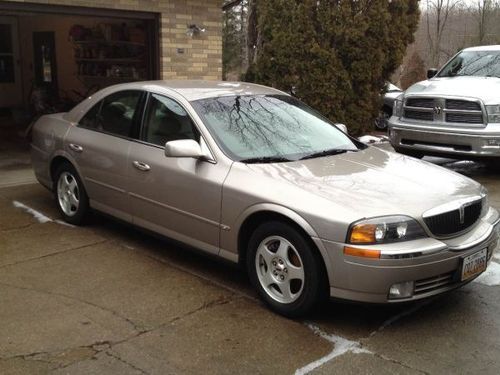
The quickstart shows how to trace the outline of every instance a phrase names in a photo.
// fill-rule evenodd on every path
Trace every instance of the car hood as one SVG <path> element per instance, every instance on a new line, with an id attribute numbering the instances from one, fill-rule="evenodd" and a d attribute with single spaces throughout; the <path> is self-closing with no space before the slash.
<path id="1" fill-rule="evenodd" d="M 331 215 L 333 209 L 350 221 L 368 217 L 398 214 L 408 215 L 420 219 L 425 211 L 451 201 L 461 199 L 480 194 L 480 184 L 459 174 L 423 161 L 373 147 L 369 147 L 364 150 L 333 156 L 286 163 L 262 164 L 247 165 L 251 169 L 262 177 L 261 182 L 267 181 L 273 184 L 269 186 L 268 192 L 280 185 L 281 204 L 290 205 L 286 200 L 294 199 L 296 207 L 298 199 L 302 202 L 301 211 L 307 211 L 310 206 L 316 210 L 320 207 Z M 317 198 L 321 198 L 322 202 L 318 205 Z M 288 188 L 279 184 L 287 184 Z"/>
<path id="2" fill-rule="evenodd" d="M 477 98 L 482 100 L 486 105 L 493 104 L 500 104 L 499 94 L 500 92 L 500 79 L 495 77 L 479 77 L 466 76 L 462 77 L 441 77 L 419 82 L 413 85 L 405 91 L 405 95 L 417 95 L 421 94 L 433 96 L 460 96 Z"/>

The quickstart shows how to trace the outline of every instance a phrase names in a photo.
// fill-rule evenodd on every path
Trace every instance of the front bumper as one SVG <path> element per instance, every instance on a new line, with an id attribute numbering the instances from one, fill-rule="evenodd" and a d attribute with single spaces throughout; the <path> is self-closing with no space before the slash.
<path id="1" fill-rule="evenodd" d="M 330 257 L 333 277 L 330 281 L 330 297 L 363 302 L 380 303 L 393 303 L 417 300 L 439 294 L 461 286 L 471 281 L 475 277 L 461 282 L 461 270 L 462 258 L 484 249 L 488 249 L 487 256 L 489 262 L 494 251 L 499 248 L 500 221 L 495 210 L 494 222 L 481 222 L 470 233 L 449 241 L 442 241 L 441 249 L 437 248 L 435 239 L 429 239 L 432 245 L 419 243 L 423 246 L 400 251 L 400 258 L 394 257 L 390 259 L 371 259 L 345 255 L 343 251 L 344 244 L 328 241 L 322 241 Z M 389 289 L 395 284 L 414 281 L 414 288 L 412 297 L 394 299 L 389 297 Z M 392 247 L 388 254 L 394 252 Z M 459 242 L 463 236 L 464 242 Z"/>
<path id="2" fill-rule="evenodd" d="M 461 157 L 465 156 L 474 157 L 500 157 L 500 134 L 496 133 L 486 132 L 480 129 L 466 131 L 463 129 L 455 129 L 448 131 L 445 127 L 425 126 L 415 125 L 401 122 L 396 117 L 392 117 L 389 121 L 389 136 L 392 146 L 397 149 L 420 152 L 424 154 L 441 154 Z"/>

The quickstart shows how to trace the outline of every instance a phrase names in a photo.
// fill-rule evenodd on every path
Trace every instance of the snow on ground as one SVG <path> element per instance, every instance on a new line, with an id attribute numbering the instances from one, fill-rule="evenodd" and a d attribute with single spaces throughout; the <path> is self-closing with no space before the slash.
<path id="1" fill-rule="evenodd" d="M 55 220 L 32 208 L 18 201 L 13 201 L 13 205 L 17 208 L 21 208 L 22 209 L 33 216 L 37 221 L 41 223 L 54 222 L 63 225 L 71 227 L 75 227 L 74 226 L 70 224 L 60 220 Z"/>
<path id="2" fill-rule="evenodd" d="M 365 135 L 358 138 L 359 141 L 368 144 L 375 144 L 389 142 L 389 140 L 387 136 L 381 135 L 379 136 L 378 134 L 377 136 L 373 135 Z"/>
<path id="3" fill-rule="evenodd" d="M 335 358 L 349 352 L 356 353 L 364 353 L 373 354 L 368 350 L 363 348 L 359 342 L 349 340 L 343 337 L 332 334 L 329 334 L 323 331 L 317 326 L 310 323 L 305 324 L 317 335 L 334 344 L 333 350 L 325 356 L 301 368 L 296 370 L 295 375 L 303 375 L 307 374 L 326 363 Z"/>
<path id="4" fill-rule="evenodd" d="M 498 255 L 496 254 L 493 259 L 488 266 L 487 270 L 473 281 L 484 285 L 491 286 L 500 286 L 500 264 L 495 260 L 498 259 Z"/>

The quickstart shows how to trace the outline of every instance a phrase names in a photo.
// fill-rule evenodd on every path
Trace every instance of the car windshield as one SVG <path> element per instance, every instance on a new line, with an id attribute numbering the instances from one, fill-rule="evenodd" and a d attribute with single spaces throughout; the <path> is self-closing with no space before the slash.
<path id="1" fill-rule="evenodd" d="M 228 96 L 198 100 L 191 103 L 200 116 L 219 145 L 228 156 L 235 160 L 246 162 L 277 162 L 324 156 L 339 153 L 358 150 L 359 145 L 327 120 L 299 101 L 286 95 L 250 95 L 246 96 Z"/>
<path id="2" fill-rule="evenodd" d="M 441 71 L 438 76 L 442 77 L 469 76 L 500 77 L 500 51 L 463 51 L 453 58 Z"/>

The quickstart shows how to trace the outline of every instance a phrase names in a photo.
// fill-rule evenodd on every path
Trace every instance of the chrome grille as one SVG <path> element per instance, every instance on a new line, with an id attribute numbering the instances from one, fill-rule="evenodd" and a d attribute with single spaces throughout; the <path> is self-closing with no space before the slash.
<path id="1" fill-rule="evenodd" d="M 429 108 L 433 108 L 434 106 L 434 99 L 432 98 L 408 98 L 406 102 L 406 106 L 410 107 Z"/>
<path id="2" fill-rule="evenodd" d="M 447 99 L 445 103 L 445 107 L 448 109 L 462 110 L 471 111 L 481 111 L 481 107 L 479 103 L 477 102 L 462 100 L 451 99 Z"/>
<path id="3" fill-rule="evenodd" d="M 436 97 L 432 98 L 426 97 L 413 97 L 411 96 L 406 98 L 404 105 L 403 117 L 410 120 L 429 121 L 434 122 L 456 124 L 466 124 L 483 125 L 485 119 L 481 105 L 479 101 L 472 99 L 448 99 Z"/>
<path id="4" fill-rule="evenodd" d="M 414 295 L 418 295 L 428 293 L 448 286 L 454 283 L 454 272 L 448 272 L 450 273 L 443 274 L 436 276 L 424 279 L 418 280 L 415 283 Z"/>
<path id="5" fill-rule="evenodd" d="M 428 121 L 433 121 L 434 117 L 432 112 L 425 112 L 407 109 L 405 109 L 404 113 L 404 117 L 410 119 L 414 119 Z"/>
<path id="6" fill-rule="evenodd" d="M 454 210 L 440 214 L 424 218 L 424 222 L 433 234 L 439 237 L 448 236 L 465 231 L 477 222 L 481 214 L 482 208 L 482 200 L 478 200 L 468 204 L 463 207 L 463 212 L 459 209 Z"/>
<path id="7" fill-rule="evenodd" d="M 446 116 L 446 122 L 463 123 L 482 124 L 483 122 L 483 118 L 481 113 L 477 114 L 473 113 L 447 113 Z"/>

